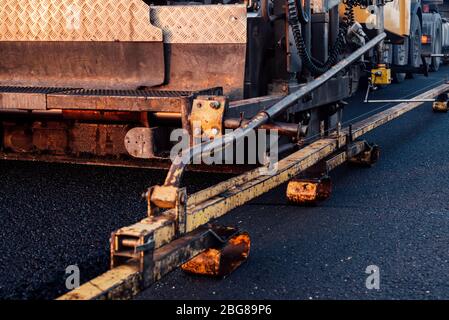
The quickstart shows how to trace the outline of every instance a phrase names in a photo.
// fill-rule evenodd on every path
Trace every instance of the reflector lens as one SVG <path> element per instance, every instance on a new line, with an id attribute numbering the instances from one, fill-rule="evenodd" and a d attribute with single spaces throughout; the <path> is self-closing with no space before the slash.
<path id="1" fill-rule="evenodd" d="M 430 44 L 431 42 L 431 36 L 429 35 L 425 35 L 423 34 L 421 38 L 421 43 L 424 44 Z"/>

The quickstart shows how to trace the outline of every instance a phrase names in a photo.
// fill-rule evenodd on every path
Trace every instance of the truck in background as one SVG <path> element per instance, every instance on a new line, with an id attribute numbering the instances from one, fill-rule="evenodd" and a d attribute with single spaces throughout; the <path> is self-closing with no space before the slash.
<path id="1" fill-rule="evenodd" d="M 384 61 L 391 66 L 393 78 L 397 82 L 402 82 L 407 76 L 411 76 L 415 73 L 426 73 L 429 71 L 438 71 L 441 64 L 448 61 L 444 56 L 449 50 L 449 0 L 395 0 L 384 2 L 384 18 L 385 29 L 388 35 L 385 45 L 386 47 Z M 370 29 L 368 25 L 373 22 L 375 12 L 370 10 L 371 7 L 363 7 L 355 9 L 356 20 L 360 22 L 366 29 Z M 373 4 L 372 8 L 376 8 Z"/>
<path id="2" fill-rule="evenodd" d="M 445 0 L 430 0 L 428 1 L 424 1 L 422 7 L 423 28 L 422 35 L 422 48 L 423 54 L 427 55 L 432 54 L 437 55 L 441 54 L 446 55 L 449 51 L 449 1 Z M 440 65 L 444 62 L 448 62 L 448 58 L 435 56 L 426 58 L 431 68 L 431 71 L 438 71 Z"/>

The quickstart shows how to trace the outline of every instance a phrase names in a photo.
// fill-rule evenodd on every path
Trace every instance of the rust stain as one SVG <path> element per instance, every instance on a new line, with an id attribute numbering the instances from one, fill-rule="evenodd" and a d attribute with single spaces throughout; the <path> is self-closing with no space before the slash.
<path id="1" fill-rule="evenodd" d="M 216 248 L 209 248 L 181 266 L 181 269 L 186 272 L 193 274 L 217 277 L 225 277 L 238 268 L 241 264 L 247 260 L 250 250 L 250 238 L 248 233 L 243 233 L 231 238 L 224 247 L 218 249 Z"/>
<path id="2" fill-rule="evenodd" d="M 303 205 L 311 204 L 315 204 L 318 202 L 323 201 L 329 198 L 331 194 L 332 188 L 331 180 L 328 178 L 321 179 L 293 179 L 288 183 L 286 195 L 288 200 L 293 203 Z"/>

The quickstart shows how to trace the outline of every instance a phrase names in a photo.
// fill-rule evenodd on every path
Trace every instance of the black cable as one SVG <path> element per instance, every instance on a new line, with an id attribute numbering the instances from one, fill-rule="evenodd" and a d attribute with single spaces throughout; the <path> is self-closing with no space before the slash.
<path id="1" fill-rule="evenodd" d="M 304 66 L 314 75 L 319 75 L 325 72 L 338 62 L 339 56 L 345 47 L 346 41 L 346 37 L 349 27 L 355 22 L 353 7 L 364 5 L 364 0 L 344 0 L 345 8 L 344 15 L 340 24 L 339 31 L 337 38 L 332 47 L 329 54 L 329 58 L 323 63 L 312 57 L 308 51 L 302 34 L 300 23 L 308 23 L 309 17 L 310 0 L 305 0 L 306 4 L 306 9 L 302 5 L 301 0 L 287 0 L 288 10 L 288 20 L 292 30 L 296 46 Z"/>
<path id="2" fill-rule="evenodd" d="M 310 0 L 304 0 L 305 2 L 305 7 L 302 6 L 301 1 L 302 0 L 297 0 L 299 5 L 297 6 L 298 12 L 298 17 L 301 24 L 305 24 L 309 23 L 310 19 Z"/>

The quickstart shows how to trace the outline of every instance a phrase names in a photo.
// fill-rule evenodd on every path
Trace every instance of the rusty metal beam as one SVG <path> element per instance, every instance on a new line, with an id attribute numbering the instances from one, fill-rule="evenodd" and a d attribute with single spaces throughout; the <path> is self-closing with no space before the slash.
<path id="1" fill-rule="evenodd" d="M 190 101 L 188 96 L 170 97 L 155 97 L 148 96 L 143 93 L 136 92 L 136 95 L 129 96 L 111 93 L 105 94 L 89 94 L 86 91 L 86 94 L 51 94 L 47 95 L 47 109 L 70 109 L 93 110 L 135 111 L 170 112 L 181 112 L 183 105 L 189 104 Z"/>

